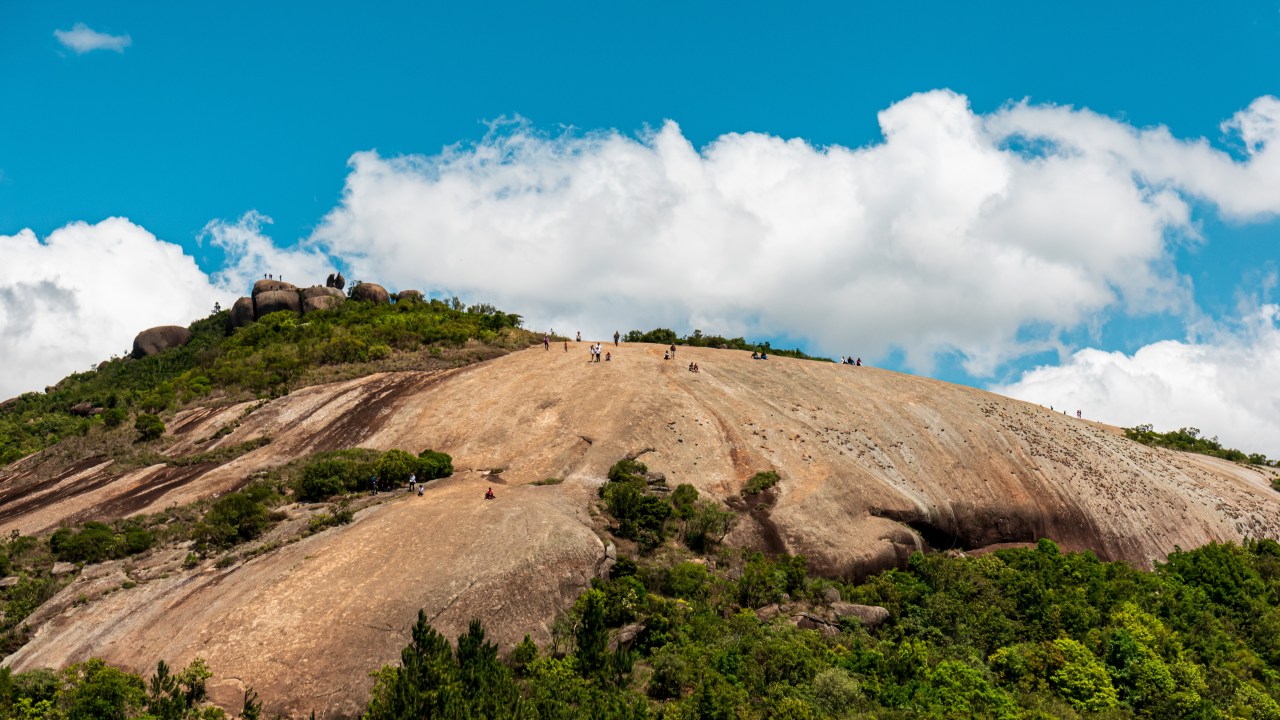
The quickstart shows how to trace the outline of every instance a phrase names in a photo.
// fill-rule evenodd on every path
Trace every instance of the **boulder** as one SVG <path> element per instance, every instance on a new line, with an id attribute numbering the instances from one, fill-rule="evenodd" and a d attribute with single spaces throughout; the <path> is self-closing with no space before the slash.
<path id="1" fill-rule="evenodd" d="M 20 583 L 20 578 L 16 576 L 11 576 L 0 579 L 0 588 L 4 588 L 11 587 L 16 585 Z"/>
<path id="2" fill-rule="evenodd" d="M 75 564 L 67 562 L 56 562 L 50 570 L 50 574 L 55 576 L 62 575 L 74 572 L 77 568 Z"/>
<path id="3" fill-rule="evenodd" d="M 302 297 L 304 300 L 317 297 L 335 297 L 345 299 L 345 294 L 340 290 L 334 287 L 312 286 L 302 290 Z"/>
<path id="4" fill-rule="evenodd" d="M 86 417 L 98 414 L 102 412 L 102 408 L 96 407 L 91 403 L 86 401 L 74 405 L 70 407 L 71 414 L 82 417 Z"/>
<path id="5" fill-rule="evenodd" d="M 258 296 L 266 292 L 283 291 L 291 291 L 296 292 L 298 288 L 292 284 L 278 280 L 268 279 L 262 279 L 255 282 L 252 291 L 252 297 L 256 300 Z"/>
<path id="6" fill-rule="evenodd" d="M 421 302 L 425 299 L 422 291 L 410 289 L 400 291 L 395 297 L 397 302 Z"/>
<path id="7" fill-rule="evenodd" d="M 839 589 L 833 586 L 828 586 L 823 593 L 823 597 L 826 603 L 833 604 L 841 601 L 841 595 Z"/>
<path id="8" fill-rule="evenodd" d="M 274 290 L 261 293 L 254 298 L 255 310 L 255 319 L 259 319 L 268 314 L 275 312 L 287 310 L 297 314 L 301 312 L 301 304 L 296 290 Z"/>
<path id="9" fill-rule="evenodd" d="M 890 615 L 888 610 L 884 607 L 869 605 L 863 605 L 844 602 L 831 603 L 831 609 L 838 618 L 855 617 L 861 621 L 862 625 L 868 628 L 876 628 L 889 619 Z"/>
<path id="10" fill-rule="evenodd" d="M 231 308 L 228 318 L 228 329 L 231 330 L 246 326 L 254 321 L 254 301 L 248 297 L 242 297 L 237 299 Z"/>
<path id="11" fill-rule="evenodd" d="M 346 299 L 340 296 L 322 295 L 305 298 L 302 303 L 301 312 L 305 314 L 318 310 L 331 309 L 342 303 Z"/>
<path id="12" fill-rule="evenodd" d="M 179 326 L 158 326 L 143 331 L 136 336 L 133 344 L 132 357 L 139 358 L 155 355 L 165 350 L 184 345 L 190 340 L 190 333 L 187 328 Z"/>
<path id="13" fill-rule="evenodd" d="M 362 283 L 354 287 L 351 292 L 351 299 L 372 302 L 382 304 L 386 304 L 390 302 L 390 297 L 387 291 L 380 285 L 373 283 Z"/>

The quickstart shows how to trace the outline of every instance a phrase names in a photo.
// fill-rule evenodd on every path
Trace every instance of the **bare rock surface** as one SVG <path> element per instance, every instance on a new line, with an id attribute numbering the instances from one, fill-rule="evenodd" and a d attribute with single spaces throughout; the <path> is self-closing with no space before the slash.
<path id="1" fill-rule="evenodd" d="M 279 280 L 263 278 L 255 282 L 251 292 L 252 298 L 256 300 L 260 294 L 267 292 L 280 291 L 287 291 L 296 293 L 298 289 L 295 285 Z"/>
<path id="2" fill-rule="evenodd" d="M 135 337 L 132 350 L 132 357 L 139 358 L 151 356 L 172 348 L 184 345 L 190 340 L 190 332 L 187 328 L 179 326 L 158 326 L 143 331 Z"/>
<path id="3" fill-rule="evenodd" d="M 222 571 L 210 566 L 177 572 L 98 598 L 84 606 L 72 604 L 40 624 L 34 639 L 4 661 L 10 668 L 60 667 L 92 655 L 144 674 L 152 671 L 158 657 L 180 667 L 198 655 L 222 672 L 209 683 L 214 702 L 235 707 L 248 684 L 276 705 L 268 707 L 297 717 L 359 714 L 372 682 L 368 672 L 397 659 L 420 608 L 447 637 L 457 637 L 473 617 L 485 618 L 488 635 L 509 648 L 527 633 L 546 643 L 555 613 L 586 587 L 605 551 L 578 502 L 566 502 L 554 488 L 506 488 L 496 502 L 483 500 L 483 480 L 469 475 L 429 484 L 424 497 L 405 495 L 361 513 L 353 524 L 324 532 Z M 61 594 L 84 594 L 84 587 L 75 584 Z"/>
<path id="4" fill-rule="evenodd" d="M 323 297 L 333 297 L 345 299 L 346 297 L 345 293 L 336 287 L 322 286 L 312 286 L 302 290 L 302 296 L 304 299 Z"/>
<path id="5" fill-rule="evenodd" d="M 340 295 L 336 296 L 332 295 L 317 295 L 319 296 L 307 297 L 302 301 L 301 312 L 305 314 L 319 310 L 331 309 L 345 301 L 345 297 Z"/>
<path id="6" fill-rule="evenodd" d="M 425 498 L 405 497 L 359 514 L 352 525 L 322 533 L 224 570 L 177 572 L 41 617 L 31 641 L 5 662 L 19 669 L 72 662 L 97 654 L 141 672 L 163 657 L 173 665 L 199 655 L 211 660 L 219 698 L 236 700 L 238 683 L 250 684 L 297 716 L 319 707 L 350 710 L 365 701 L 369 671 L 396 659 L 419 607 L 450 636 L 478 616 L 506 648 L 532 629 L 540 640 L 556 614 L 606 561 L 606 549 L 591 531 L 587 511 L 609 466 L 624 456 L 636 455 L 671 486 L 686 482 L 745 513 L 728 542 L 772 552 L 805 553 L 815 571 L 855 577 L 903 562 L 915 549 L 972 549 L 1051 537 L 1064 546 L 1147 567 L 1177 546 L 1192 548 L 1213 540 L 1280 536 L 1280 496 L 1269 487 L 1271 471 L 1139 445 L 1108 427 L 967 387 L 871 368 L 777 358 L 759 362 L 738 351 L 680 348 L 678 361 L 662 361 L 662 346 L 622 344 L 607 363 L 588 363 L 588 353 L 526 350 L 456 371 L 387 373 L 302 389 L 262 404 L 187 409 L 170 421 L 171 457 L 269 437 L 271 442 L 222 465 L 148 466 L 113 475 L 110 459 L 89 458 L 47 476 L 36 476 L 37 455 L 0 469 L 0 534 L 41 531 L 66 523 L 152 512 L 241 487 L 252 474 L 315 452 L 346 447 L 444 451 L 453 456 L 457 477 L 430 485 Z M 782 477 L 765 502 L 745 503 L 740 492 L 754 472 L 773 469 Z M 824 627 L 831 625 L 840 604 L 825 608 L 761 610 Z M 486 486 L 495 485 L 498 501 L 480 501 Z M 530 486 L 547 477 L 563 478 L 559 486 Z M 506 469 L 499 477 L 478 474 L 495 466 Z"/>
<path id="7" fill-rule="evenodd" d="M 424 296 L 421 291 L 413 289 L 399 291 L 395 296 L 397 302 L 423 302 Z"/>
<path id="8" fill-rule="evenodd" d="M 271 290 L 256 294 L 254 298 L 255 310 L 255 318 L 259 319 L 270 313 L 282 311 L 289 311 L 296 314 L 301 312 L 301 303 L 298 293 L 294 290 Z"/>
<path id="9" fill-rule="evenodd" d="M 390 302 L 390 297 L 387 290 L 383 286 L 373 283 L 362 283 L 353 288 L 350 295 L 351 299 L 382 304 L 386 304 Z"/>
<path id="10" fill-rule="evenodd" d="M 246 326 L 253 322 L 255 318 L 254 311 L 254 304 L 253 299 L 246 297 L 241 297 L 236 300 L 231 307 L 228 319 L 229 328 L 233 330 L 237 328 Z"/>

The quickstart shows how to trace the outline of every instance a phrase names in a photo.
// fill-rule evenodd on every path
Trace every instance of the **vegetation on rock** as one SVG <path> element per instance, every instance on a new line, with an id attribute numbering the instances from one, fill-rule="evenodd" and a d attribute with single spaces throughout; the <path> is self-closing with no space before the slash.
<path id="1" fill-rule="evenodd" d="M 695 330 L 692 334 L 682 337 L 678 336 L 674 331 L 664 328 L 657 328 L 647 332 L 632 329 L 621 338 L 626 342 L 656 343 L 663 345 L 674 345 L 763 352 L 771 355 L 784 356 L 802 359 L 825 360 L 811 356 L 798 349 L 774 349 L 768 341 L 758 343 L 748 342 L 743 337 L 728 338 L 718 335 L 704 335 L 701 330 Z"/>
<path id="2" fill-rule="evenodd" d="M 219 394 L 228 398 L 279 395 L 324 377 L 324 369 L 336 365 L 372 365 L 365 373 L 378 371 L 377 362 L 398 354 L 411 353 L 426 348 L 458 347 L 471 340 L 509 349 L 528 346 L 533 335 L 519 329 L 521 317 L 483 304 L 465 308 L 456 298 L 451 302 L 438 301 L 389 304 L 345 303 L 301 317 L 288 312 L 273 313 L 229 333 L 225 310 L 190 324 L 190 342 L 143 358 L 116 357 L 89 371 L 70 375 L 44 393 L 26 393 L 0 406 L 0 466 L 73 436 L 86 434 L 98 427 L 116 428 L 133 416 L 139 440 L 157 439 L 164 432 L 163 413 L 193 400 Z"/>
<path id="3" fill-rule="evenodd" d="M 1147 445 L 1203 454 L 1237 462 L 1258 465 L 1276 466 L 1275 461 L 1269 461 L 1265 454 L 1257 453 L 1248 453 L 1235 449 L 1223 447 L 1216 436 L 1209 438 L 1203 437 L 1199 428 L 1186 427 L 1164 433 L 1155 432 L 1151 423 L 1124 429 L 1125 437 Z"/>

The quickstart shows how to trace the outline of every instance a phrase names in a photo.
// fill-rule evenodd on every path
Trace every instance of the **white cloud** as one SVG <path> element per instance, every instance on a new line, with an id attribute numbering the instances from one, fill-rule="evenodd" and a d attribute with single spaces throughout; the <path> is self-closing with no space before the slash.
<path id="1" fill-rule="evenodd" d="M 76 23 L 71 30 L 55 30 L 53 34 L 61 44 L 78 54 L 82 54 L 96 50 L 109 50 L 121 53 L 133 43 L 129 34 L 117 35 L 112 35 L 95 31 L 83 23 Z"/>
<path id="2" fill-rule="evenodd" d="M 1196 238 L 1189 202 L 1206 198 L 1234 217 L 1255 218 L 1280 210 L 1273 136 L 1280 103 L 1263 97 L 1225 125 L 1245 142 L 1249 155 L 1240 162 L 1198 140 L 1176 140 L 1164 128 L 1141 130 L 1087 111 L 1018 104 L 984 117 L 972 112 L 964 96 L 937 90 L 907 98 L 879 114 L 884 141 L 864 148 L 821 147 L 761 134 L 728 134 L 697 151 L 673 122 L 635 139 L 614 132 L 546 137 L 518 124 L 501 128 L 474 146 L 450 148 L 435 156 L 384 157 L 370 151 L 353 155 L 342 201 L 320 224 L 311 241 L 346 259 L 359 277 L 485 298 L 524 311 L 532 324 L 600 333 L 659 325 L 809 339 L 819 352 L 873 357 L 901 347 L 914 367 L 927 371 L 936 353 L 958 350 L 971 373 L 988 374 L 1008 359 L 1052 344 L 1063 329 L 1079 327 L 1105 312 L 1180 312 L 1190 306 L 1189 282 L 1172 267 L 1171 244 Z"/>
<path id="3" fill-rule="evenodd" d="M 42 242 L 28 229 L 0 240 L 0 352 L 5 368 L 0 375 L 0 399 L 40 388 L 116 354 L 128 353 L 134 336 L 145 328 L 166 324 L 186 325 L 210 312 L 215 301 L 225 304 L 234 297 L 213 287 L 206 276 L 179 246 L 159 240 L 146 230 L 122 218 L 110 218 L 96 224 L 76 222 L 54 231 Z"/>
<path id="4" fill-rule="evenodd" d="M 1024 374 L 1016 383 L 992 389 L 996 392 L 1067 411 L 1082 410 L 1088 417 L 1126 427 L 1152 422 L 1159 431 L 1195 426 L 1208 435 L 1216 435 L 1227 446 L 1280 458 L 1280 341 L 1280 306 L 1266 305 L 1248 315 L 1238 327 L 1220 329 L 1194 341 L 1164 341 L 1145 346 L 1132 355 L 1091 349 L 1078 351 L 1062 366 L 1037 368 Z"/>
<path id="5" fill-rule="evenodd" d="M 236 221 L 215 220 L 208 223 L 201 232 L 200 241 L 208 240 L 224 252 L 224 262 L 221 270 L 214 274 L 213 283 L 228 293 L 247 294 L 253 283 L 267 273 L 303 287 L 321 282 L 333 269 L 333 262 L 318 250 L 300 247 L 280 248 L 262 232 L 262 225 L 272 223 L 272 219 L 255 211 L 249 211 Z"/>

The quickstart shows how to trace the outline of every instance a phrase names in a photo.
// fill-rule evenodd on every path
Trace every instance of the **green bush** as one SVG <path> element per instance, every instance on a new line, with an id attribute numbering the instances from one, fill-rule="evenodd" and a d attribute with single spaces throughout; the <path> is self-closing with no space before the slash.
<path id="1" fill-rule="evenodd" d="M 158 416 L 144 413 L 138 416 L 135 422 L 135 430 L 139 433 L 138 441 L 149 441 L 157 439 L 163 435 L 166 429 L 164 424 Z"/>
<path id="2" fill-rule="evenodd" d="M 150 549 L 154 543 L 154 536 L 152 532 L 142 527 L 135 521 L 124 521 L 116 527 L 100 522 L 87 522 L 77 530 L 64 527 L 56 531 L 49 539 L 50 551 L 60 561 L 73 562 L 96 563 L 140 553 Z"/>
<path id="3" fill-rule="evenodd" d="M 271 489 L 258 484 L 241 491 L 230 493 L 215 501 L 193 533 L 198 547 L 207 548 L 227 547 L 257 538 L 268 528 L 272 521 L 266 503 L 274 498 Z"/>
<path id="4" fill-rule="evenodd" d="M 771 470 L 757 473 L 750 478 L 746 484 L 743 491 L 747 495 L 756 495 L 774 486 L 779 482 L 780 478 L 776 471 Z"/>
<path id="5" fill-rule="evenodd" d="M 323 452 L 307 459 L 298 471 L 292 485 L 295 496 L 300 500 L 308 502 L 318 502 L 339 494 L 368 490 L 369 478 L 376 472 L 376 465 L 382 454 L 375 450 L 359 449 Z"/>
<path id="6" fill-rule="evenodd" d="M 428 449 L 419 453 L 418 477 L 419 481 L 441 478 L 451 476 L 454 471 L 451 456 L 445 453 Z"/>
<path id="7" fill-rule="evenodd" d="M 625 458 L 616 463 L 608 470 L 607 475 L 608 480 L 612 482 L 622 482 L 636 480 L 643 481 L 648 470 L 645 464 L 633 459 Z"/>
<path id="8" fill-rule="evenodd" d="M 115 428 L 122 424 L 128 417 L 128 411 L 124 408 L 118 406 L 107 409 L 102 415 L 104 425 L 109 428 Z"/>

